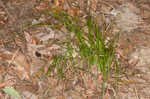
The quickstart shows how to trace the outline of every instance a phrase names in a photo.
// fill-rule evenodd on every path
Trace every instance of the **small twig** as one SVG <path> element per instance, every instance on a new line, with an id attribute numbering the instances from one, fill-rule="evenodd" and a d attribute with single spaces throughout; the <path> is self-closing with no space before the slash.
<path id="1" fill-rule="evenodd" d="M 136 99 L 140 99 L 140 98 L 137 91 L 136 84 L 134 90 L 135 91 Z"/>
<path id="2" fill-rule="evenodd" d="M 11 63 L 15 60 L 15 56 L 16 58 L 18 51 L 19 53 L 19 49 L 17 50 L 16 51 L 13 55 L 11 60 L 8 65 L 8 67 L 9 67 Z"/>

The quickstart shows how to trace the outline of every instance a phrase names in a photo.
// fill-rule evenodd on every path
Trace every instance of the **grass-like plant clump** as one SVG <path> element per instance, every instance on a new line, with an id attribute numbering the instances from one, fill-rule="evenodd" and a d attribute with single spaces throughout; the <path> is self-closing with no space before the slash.
<path id="1" fill-rule="evenodd" d="M 104 27 L 99 27 L 99 26 L 93 19 L 89 14 L 87 17 L 87 22 L 85 23 L 80 20 L 77 18 L 70 15 L 63 11 L 55 10 L 57 11 L 50 13 L 52 12 L 47 13 L 53 16 L 60 21 L 61 24 L 64 25 L 69 32 L 73 32 L 75 35 L 75 37 L 69 40 L 68 41 L 70 45 L 68 46 L 71 46 L 66 49 L 71 49 L 78 53 L 78 54 L 82 61 L 83 60 L 87 60 L 84 62 L 87 62 L 87 67 L 89 67 L 95 65 L 97 66 L 99 71 L 103 73 L 104 81 L 106 81 L 106 80 L 110 74 L 111 67 L 113 64 L 113 66 L 117 65 L 117 62 L 115 56 L 115 50 L 116 46 L 117 36 L 114 37 L 114 39 L 108 40 L 107 41 L 107 37 L 103 31 L 108 32 L 104 30 L 106 28 Z M 68 55 L 72 56 L 73 52 Z M 74 46 L 76 46 L 76 49 L 74 49 Z M 82 23 L 82 27 L 81 25 Z M 85 29 L 86 27 L 86 31 Z"/>
<path id="2" fill-rule="evenodd" d="M 105 83 L 109 77 L 111 73 L 111 68 L 113 67 L 114 72 L 117 74 L 118 70 L 119 70 L 116 59 L 115 54 L 116 43 L 118 38 L 118 35 L 113 38 L 114 39 L 109 40 L 107 39 L 108 37 L 106 36 L 107 30 L 105 26 L 99 26 L 95 21 L 89 14 L 86 19 L 88 21 L 84 22 L 76 17 L 74 17 L 66 13 L 66 12 L 55 9 L 54 10 L 53 12 L 46 12 L 44 13 L 50 15 L 53 17 L 61 24 L 61 26 L 65 27 L 71 35 L 71 33 L 74 33 L 74 37 L 71 37 L 67 40 L 66 45 L 66 49 L 67 49 L 62 55 L 58 56 L 54 56 L 53 61 L 47 73 L 47 75 L 49 75 L 51 71 L 58 69 L 57 70 L 57 74 L 61 77 L 63 78 L 65 74 L 65 68 L 67 68 L 67 66 L 71 66 L 74 68 L 76 68 L 76 64 L 81 65 L 77 68 L 82 68 L 83 64 L 85 64 L 85 63 L 82 62 L 86 62 L 86 70 L 84 71 L 89 71 L 90 67 L 93 66 L 97 66 L 99 73 L 100 71 L 103 75 L 104 85 L 104 90 L 106 87 L 106 83 Z M 76 56 L 73 54 L 77 54 Z"/>

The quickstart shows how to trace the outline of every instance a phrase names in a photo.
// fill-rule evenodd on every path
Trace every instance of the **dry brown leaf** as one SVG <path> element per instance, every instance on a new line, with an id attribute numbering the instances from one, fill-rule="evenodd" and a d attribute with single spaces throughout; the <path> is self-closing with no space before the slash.
<path id="1" fill-rule="evenodd" d="M 5 24 L 5 22 L 4 21 L 0 21 L 0 24 Z"/>
<path id="2" fill-rule="evenodd" d="M 9 87 L 14 85 L 16 83 L 15 80 L 16 79 L 8 79 L 7 81 L 0 83 L 0 88 L 8 87 L 9 85 Z"/>
<path id="3" fill-rule="evenodd" d="M 55 1 L 54 5 L 57 6 L 59 6 L 60 5 L 59 0 L 55 0 Z"/>
<path id="4" fill-rule="evenodd" d="M 5 60 L 10 60 L 11 58 L 12 57 L 8 54 L 0 53 L 0 59 Z"/>
<path id="5" fill-rule="evenodd" d="M 97 76 L 96 82 L 98 83 L 102 81 L 103 76 L 100 72 Z"/>
<path id="6" fill-rule="evenodd" d="M 54 6 L 52 7 L 57 8 L 61 10 L 63 9 L 64 1 L 65 0 L 55 0 L 54 5 Z"/>
<path id="7" fill-rule="evenodd" d="M 92 0 L 91 3 L 91 8 L 95 11 L 97 7 L 97 0 Z"/>
<path id="8" fill-rule="evenodd" d="M 17 53 L 15 58 L 14 59 L 13 63 L 18 67 L 16 68 L 19 72 L 20 70 L 20 74 L 21 72 L 23 77 L 20 79 L 30 79 L 30 64 L 28 62 L 27 57 L 20 53 Z"/>
<path id="9" fill-rule="evenodd" d="M 55 31 L 50 28 L 49 28 L 46 30 L 50 33 L 44 33 L 42 32 L 35 35 L 37 39 L 39 39 L 41 41 L 48 41 L 46 40 L 57 38 L 55 37 L 56 35 Z M 35 38 L 35 37 L 34 36 L 34 38 Z"/>
<path id="10" fill-rule="evenodd" d="M 23 46 L 23 42 L 22 38 L 17 38 L 16 36 L 15 41 L 16 45 L 20 47 Z"/>
<path id="11" fill-rule="evenodd" d="M 24 97 L 24 99 L 26 98 L 27 99 L 38 99 L 38 95 L 35 94 L 29 91 L 23 91 L 22 93 Z"/>
<path id="12" fill-rule="evenodd" d="M 48 72 L 49 68 L 50 67 L 46 66 L 44 68 L 44 74 L 46 74 Z"/>
<path id="13" fill-rule="evenodd" d="M 78 16 L 79 12 L 78 10 L 74 8 L 70 8 L 70 10 L 69 8 L 67 12 L 73 16 Z"/>
<path id="14" fill-rule="evenodd" d="M 110 95 L 107 89 L 107 92 L 105 94 L 104 99 L 111 99 Z"/>
<path id="15" fill-rule="evenodd" d="M 24 33 L 27 43 L 28 43 L 32 44 L 30 43 L 34 44 L 38 44 L 39 40 L 35 37 L 34 37 L 30 34 L 28 32 L 24 31 Z"/>
<path id="16" fill-rule="evenodd" d="M 2 40 L 0 40 L 0 46 L 4 46 L 4 44 Z"/>
<path id="17" fill-rule="evenodd" d="M 29 80 L 30 78 L 30 64 L 28 62 L 27 57 L 18 51 L 14 52 L 16 53 L 8 52 L 11 54 L 1 53 L 0 52 L 0 56 L 3 60 L 7 60 L 5 61 L 9 62 L 9 66 L 11 64 L 13 64 L 17 67 L 14 67 L 17 72 L 14 72 L 17 74 L 18 72 L 18 75 L 21 80 L 26 79 L 24 80 Z"/>
<path id="18" fill-rule="evenodd" d="M 118 1 L 118 3 L 122 4 L 126 1 L 124 0 L 116 0 Z"/>
<path id="19" fill-rule="evenodd" d="M 46 2 L 43 0 L 45 2 L 41 2 L 40 5 L 35 7 L 36 9 L 42 11 L 43 9 L 43 11 L 48 9 L 48 5 L 47 7 L 48 2 Z"/>

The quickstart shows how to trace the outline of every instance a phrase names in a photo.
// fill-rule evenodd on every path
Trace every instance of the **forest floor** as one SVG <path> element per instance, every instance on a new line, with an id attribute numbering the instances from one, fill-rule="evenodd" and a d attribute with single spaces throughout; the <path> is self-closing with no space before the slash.
<path id="1" fill-rule="evenodd" d="M 48 15 L 42 13 L 47 11 L 50 12 L 52 8 L 57 8 L 63 11 L 65 11 L 73 16 L 78 17 L 82 20 L 86 22 L 87 10 L 90 9 L 91 11 L 92 17 L 96 20 L 98 24 L 103 25 L 109 26 L 112 22 L 115 22 L 111 29 L 111 34 L 107 34 L 109 38 L 116 33 L 120 33 L 117 43 L 116 53 L 118 57 L 118 65 L 120 69 L 119 74 L 115 77 L 114 75 L 108 78 L 104 96 L 104 99 L 150 99 L 150 30 L 150 0 L 0 0 L 0 99 L 14 99 L 6 92 L 4 92 L 4 89 L 9 88 L 13 88 L 21 95 L 20 99 L 102 99 L 103 83 L 103 75 L 93 66 L 89 72 L 82 70 L 78 71 L 68 66 L 65 72 L 65 79 L 62 79 L 55 74 L 55 70 L 47 76 L 48 69 L 51 65 L 51 61 L 53 60 L 53 56 L 60 52 L 61 47 L 55 41 L 51 41 L 55 35 L 55 39 L 61 42 L 65 42 L 68 31 L 62 26 L 58 26 L 54 29 L 47 27 L 58 23 L 56 19 Z M 33 27 L 31 26 L 40 23 L 44 23 L 44 26 Z M 117 89 L 115 86 L 114 79 L 117 78 Z M 86 70 L 86 62 L 83 67 Z M 41 44 L 40 41 L 46 42 Z"/>

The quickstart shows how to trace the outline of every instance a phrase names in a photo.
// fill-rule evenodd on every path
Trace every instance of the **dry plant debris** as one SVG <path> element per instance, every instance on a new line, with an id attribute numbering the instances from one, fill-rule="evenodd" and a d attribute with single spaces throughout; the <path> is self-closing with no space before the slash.
<path id="1" fill-rule="evenodd" d="M 95 99 L 101 99 L 102 94 L 101 96 L 103 77 L 102 73 L 96 72 L 97 68 L 92 66 L 90 74 L 78 68 L 75 69 L 70 67 L 66 68 L 66 79 L 60 80 L 55 74 L 56 70 L 50 74 L 50 76 L 45 76 L 55 55 L 59 53 L 62 53 L 66 50 L 64 46 L 60 46 L 60 43 L 54 44 L 57 42 L 51 42 L 54 37 L 56 41 L 60 41 L 64 43 L 69 38 L 66 30 L 59 25 L 54 29 L 50 28 L 47 26 L 40 27 L 27 29 L 24 32 L 24 27 L 28 25 L 34 25 L 46 22 L 51 25 L 53 23 L 57 24 L 58 22 L 46 15 L 40 16 L 42 11 L 52 11 L 48 9 L 54 7 L 67 12 L 73 16 L 81 18 L 85 23 L 87 21 L 86 16 L 86 12 L 91 6 L 91 12 L 93 17 L 102 25 L 105 21 L 109 24 L 113 21 L 116 23 L 110 31 L 114 32 L 122 30 L 118 44 L 117 52 L 119 56 L 118 60 L 120 61 L 119 65 L 121 69 L 121 74 L 117 76 L 114 75 L 108 80 L 106 92 L 103 99 L 114 99 L 115 95 L 119 99 L 150 99 L 150 95 L 149 91 L 150 89 L 149 68 L 150 62 L 149 64 L 150 51 L 149 53 L 150 43 L 149 45 L 150 38 L 149 33 L 150 35 L 150 5 L 149 7 L 150 1 L 148 0 L 80 0 L 15 0 L 11 1 L 7 0 L 0 0 L 0 89 L 14 87 L 21 95 L 22 99 L 29 99 L 27 98 L 36 99 Z M 10 99 L 12 98 L 1 90 L 0 93 L 0 99 Z M 113 78 L 118 77 L 118 94 L 114 88 Z M 78 54 L 74 53 L 74 57 L 78 56 Z M 108 34 L 110 38 L 113 34 Z M 102 14 L 102 20 L 100 18 Z M 71 37 L 74 37 L 73 33 Z M 82 64 L 85 66 L 87 64 Z M 76 38 L 73 40 L 77 40 Z M 114 68 L 112 65 L 112 69 Z"/>

